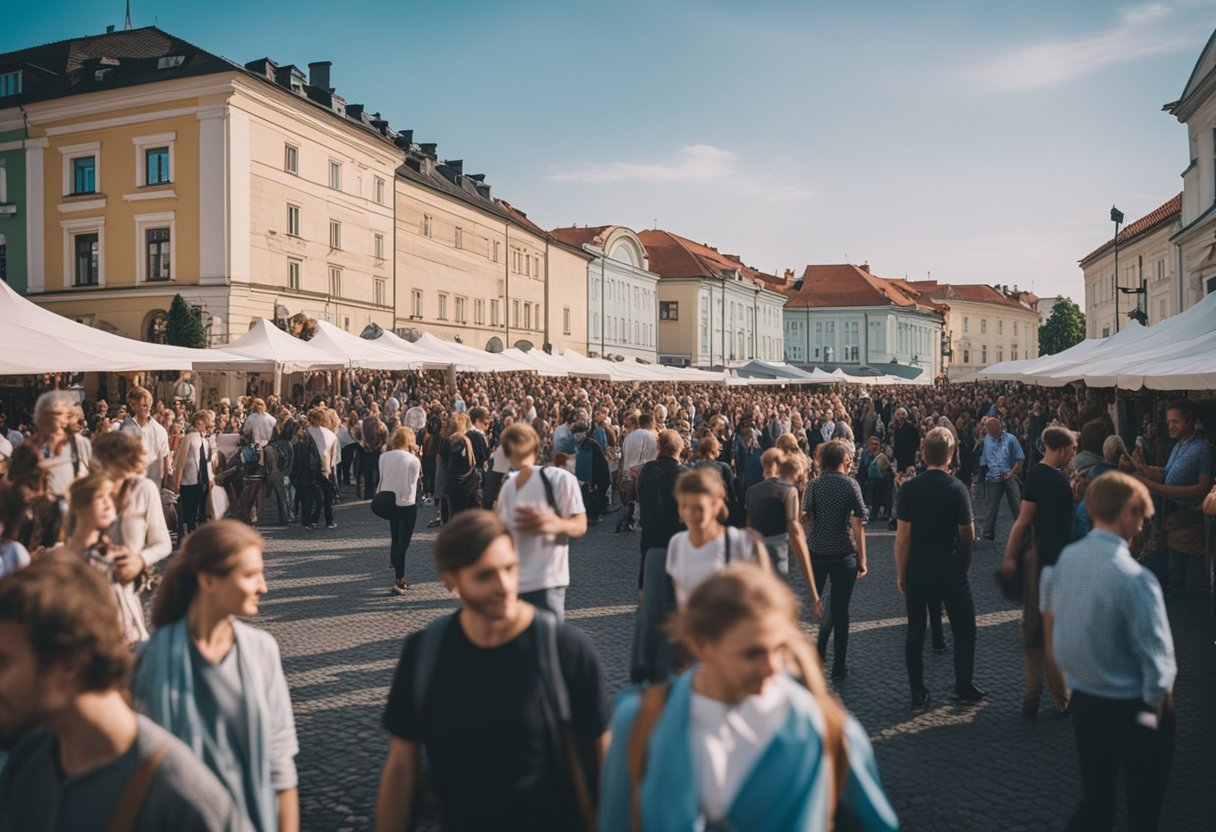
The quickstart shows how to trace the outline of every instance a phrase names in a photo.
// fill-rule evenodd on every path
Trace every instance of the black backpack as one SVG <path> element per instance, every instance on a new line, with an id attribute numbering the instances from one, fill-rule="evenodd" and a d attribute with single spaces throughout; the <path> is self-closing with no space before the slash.
<path id="1" fill-rule="evenodd" d="M 302 482 L 309 484 L 321 478 L 323 474 L 322 462 L 319 450 L 313 438 L 305 431 L 293 456 L 293 471 L 294 477 Z"/>

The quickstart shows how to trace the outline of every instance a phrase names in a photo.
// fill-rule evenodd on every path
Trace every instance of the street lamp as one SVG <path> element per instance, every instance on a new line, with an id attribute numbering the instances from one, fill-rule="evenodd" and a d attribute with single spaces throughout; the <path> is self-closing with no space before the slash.
<path id="1" fill-rule="evenodd" d="M 1112 205 L 1110 216 L 1111 221 L 1115 223 L 1114 250 L 1114 271 L 1115 303 L 1115 331 L 1118 332 L 1120 327 L 1119 300 L 1118 251 L 1119 241 L 1118 241 L 1120 226 L 1124 220 L 1124 214 Z"/>

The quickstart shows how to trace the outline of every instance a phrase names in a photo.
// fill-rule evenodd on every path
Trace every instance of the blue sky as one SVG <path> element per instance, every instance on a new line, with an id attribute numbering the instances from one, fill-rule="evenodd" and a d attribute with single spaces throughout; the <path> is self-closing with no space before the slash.
<path id="1" fill-rule="evenodd" d="M 1109 207 L 1116 203 L 1131 221 L 1180 191 L 1180 173 L 1188 164 L 1185 128 L 1160 109 L 1178 97 L 1216 22 L 1216 0 L 1171 0 L 1123 5 L 1088 0 L 823 2 L 816 0 L 664 0 L 587 3 L 583 0 L 380 2 L 131 0 L 135 26 L 153 24 L 240 63 L 266 55 L 282 63 L 333 60 L 332 83 L 346 99 L 379 111 L 398 129 L 414 128 L 416 140 L 438 142 L 440 158 L 463 158 L 467 172 L 484 172 L 495 191 L 545 227 L 574 224 L 661 227 L 717 247 L 769 272 L 827 262 L 869 262 L 880 275 L 1008 284 L 1082 297 L 1078 259 L 1110 237 Z M 88 33 L 122 22 L 122 0 L 47 0 L 6 15 L 0 51 Z"/>

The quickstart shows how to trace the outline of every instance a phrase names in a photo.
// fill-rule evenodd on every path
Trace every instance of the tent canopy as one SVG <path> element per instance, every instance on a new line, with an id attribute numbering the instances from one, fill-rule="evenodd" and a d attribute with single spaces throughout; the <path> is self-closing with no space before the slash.
<path id="1" fill-rule="evenodd" d="M 259 319 L 245 335 L 226 346 L 222 352 L 228 354 L 195 363 L 195 368 L 203 370 L 242 370 L 291 373 L 344 368 L 347 364 L 345 357 L 336 353 L 332 354 L 311 343 L 298 339 L 279 329 L 267 319 Z"/>
<path id="2" fill-rule="evenodd" d="M 816 367 L 809 372 L 795 366 L 786 364 L 753 360 L 735 370 L 739 376 L 748 379 L 750 383 L 763 383 L 767 381 L 796 384 L 840 383 L 841 379 Z"/>

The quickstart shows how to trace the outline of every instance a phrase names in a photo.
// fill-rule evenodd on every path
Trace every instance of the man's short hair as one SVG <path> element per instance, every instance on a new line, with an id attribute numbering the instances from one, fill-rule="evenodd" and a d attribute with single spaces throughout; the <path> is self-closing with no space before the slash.
<path id="1" fill-rule="evenodd" d="M 56 661 L 76 660 L 80 668 L 80 692 L 102 692 L 125 687 L 133 659 L 119 622 L 119 612 L 109 585 L 96 570 L 82 566 L 78 557 L 70 555 L 45 555 L 26 567 L 0 579 L 0 621 L 12 621 L 22 626 L 40 668 L 44 669 Z"/>
<path id="2" fill-rule="evenodd" d="M 1167 410 L 1175 410 L 1181 413 L 1184 420 L 1193 424 L 1198 420 L 1198 409 L 1194 402 L 1186 398 L 1180 398 L 1170 403 Z"/>
<path id="3" fill-rule="evenodd" d="M 458 513 L 443 525 L 432 547 L 433 555 L 440 572 L 457 572 L 476 563 L 494 541 L 503 536 L 511 538 L 510 530 L 496 513 L 481 509 L 472 509 Z"/>
<path id="4" fill-rule="evenodd" d="M 851 456 L 855 453 L 852 445 L 843 440 L 835 439 L 820 445 L 818 449 L 820 466 L 823 471 L 836 471 L 841 467 L 846 456 Z"/>
<path id="5" fill-rule="evenodd" d="M 923 445 L 923 456 L 926 463 L 931 466 L 941 466 L 946 464 L 951 460 L 956 442 L 953 435 L 947 428 L 937 427 L 932 429 L 926 434 Z"/>
<path id="6" fill-rule="evenodd" d="M 657 451 L 660 456 L 671 457 L 679 457 L 684 448 L 684 443 L 683 439 L 679 433 L 672 429 L 666 429 L 659 433 L 657 441 Z"/>
<path id="7" fill-rule="evenodd" d="M 486 408 L 479 406 L 475 406 L 469 410 L 469 419 L 472 424 L 476 424 L 488 418 L 488 412 Z"/>
<path id="8" fill-rule="evenodd" d="M 1060 426 L 1050 426 L 1044 430 L 1041 436 L 1042 441 L 1045 448 L 1053 451 L 1062 450 L 1077 444 L 1077 439 L 1075 433 L 1067 428 Z"/>
<path id="9" fill-rule="evenodd" d="M 528 457 L 536 454 L 539 449 L 539 437 L 534 429 L 525 422 L 517 422 L 504 429 L 500 437 L 500 443 L 509 460 L 513 463 L 519 462 Z"/>
<path id="10" fill-rule="evenodd" d="M 638 427 L 644 429 L 649 429 L 653 427 L 654 422 L 654 418 L 653 414 L 649 412 L 646 412 L 639 415 L 638 420 Z"/>
<path id="11" fill-rule="evenodd" d="M 1113 523 L 1128 504 L 1137 505 L 1143 510 L 1145 518 L 1151 517 L 1154 511 L 1151 496 L 1146 486 L 1137 479 L 1118 471 L 1109 471 L 1091 480 L 1085 492 L 1085 504 L 1087 513 L 1094 522 Z"/>

